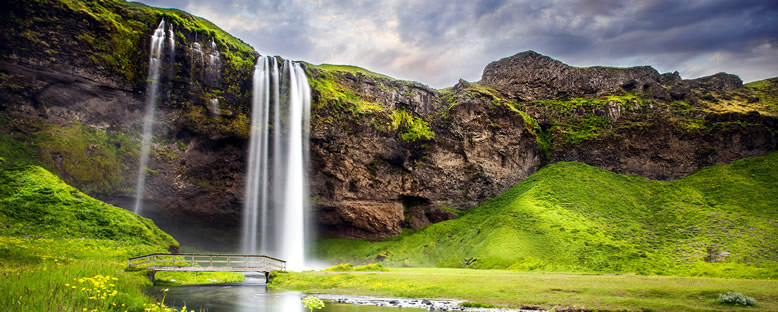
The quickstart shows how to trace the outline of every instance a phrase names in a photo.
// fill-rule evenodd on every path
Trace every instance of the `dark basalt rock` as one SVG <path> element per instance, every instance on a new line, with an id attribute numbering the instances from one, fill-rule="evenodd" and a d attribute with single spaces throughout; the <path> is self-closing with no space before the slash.
<path id="1" fill-rule="evenodd" d="M 636 92 L 643 92 L 653 84 L 658 84 L 661 78 L 660 74 L 650 66 L 626 68 L 598 67 L 576 68 L 532 51 L 526 51 L 491 63 L 484 69 L 480 83 L 493 87 L 509 97 L 518 100 L 553 99 L 570 99 L 580 97 L 594 97 L 613 93 L 619 91 L 622 87 Z"/>
<path id="2" fill-rule="evenodd" d="M 713 75 L 690 80 L 685 81 L 690 88 L 702 89 L 706 91 L 719 91 L 717 92 L 732 90 L 744 87 L 742 81 L 738 76 L 726 73 L 718 73 Z"/>

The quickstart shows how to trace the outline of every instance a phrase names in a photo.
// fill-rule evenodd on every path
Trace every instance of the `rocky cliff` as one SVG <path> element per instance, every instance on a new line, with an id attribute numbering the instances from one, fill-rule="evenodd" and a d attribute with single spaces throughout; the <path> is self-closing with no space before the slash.
<path id="1" fill-rule="evenodd" d="M 770 97 L 744 86 L 737 76 L 724 73 L 685 81 L 676 73 L 660 74 L 651 67 L 615 68 L 598 67 L 584 68 L 572 67 L 529 50 L 490 64 L 485 69 L 480 84 L 496 89 L 502 97 L 517 101 L 525 111 L 538 121 L 551 137 L 550 162 L 565 161 L 579 161 L 617 172 L 640 175 L 656 179 L 676 179 L 694 172 L 700 167 L 763 154 L 776 146 L 776 106 L 770 103 Z"/>
<path id="2" fill-rule="evenodd" d="M 161 214 L 178 218 L 200 219 L 229 229 L 236 221 L 243 195 L 242 187 L 246 141 L 248 137 L 251 83 L 254 61 L 258 54 L 249 46 L 207 21 L 178 10 L 159 9 L 122 1 L 9 1 L 0 14 L 0 25 L 5 31 L 0 34 L 2 60 L 0 66 L 0 132 L 27 143 L 37 151 L 41 164 L 59 175 L 69 183 L 103 200 L 131 209 L 137 173 L 151 35 L 163 19 L 166 29 L 172 30 L 176 49 L 165 52 L 162 63 L 161 92 L 154 128 L 151 168 L 147 174 L 146 200 L 158 207 Z"/>
<path id="3" fill-rule="evenodd" d="M 355 67 L 304 64 L 314 95 L 311 143 L 311 179 L 313 202 L 323 232 L 344 237 L 375 238 L 399 234 L 404 227 L 416 228 L 449 219 L 516 184 L 546 164 L 559 161 L 580 161 L 606 169 L 658 179 L 673 179 L 688 175 L 702 166 L 763 154 L 777 147 L 776 79 L 744 85 L 735 75 L 723 74 L 685 81 L 676 73 L 661 74 L 650 67 L 622 68 L 576 68 L 529 50 L 487 65 L 480 82 L 461 81 L 450 89 L 436 90 L 415 82 L 400 81 Z M 180 11 L 159 9 L 118 1 L 10 2 L 0 18 L 0 26 L 9 31 L 0 33 L 0 132 L 36 149 L 41 163 L 74 185 L 102 199 L 119 204 L 132 201 L 140 135 L 150 35 L 163 18 L 175 33 L 176 49 L 164 57 L 162 86 L 163 94 L 155 127 L 152 161 L 145 198 L 165 214 L 203 220 L 223 228 L 236 228 L 242 203 L 251 93 L 251 74 L 258 52 L 208 22 Z"/>
<path id="4" fill-rule="evenodd" d="M 721 74 L 685 81 L 677 73 L 660 74 L 650 67 L 622 68 L 575 68 L 529 50 L 487 65 L 480 83 L 461 81 L 451 89 L 431 90 L 415 83 L 397 81 L 352 68 L 309 66 L 317 104 L 314 126 L 314 184 L 321 213 L 320 222 L 334 234 L 368 238 L 397 234 L 403 226 L 415 228 L 457 216 L 459 210 L 467 209 L 502 192 L 546 164 L 561 161 L 579 161 L 617 172 L 640 175 L 656 179 L 674 179 L 685 176 L 705 166 L 763 154 L 776 148 L 778 123 L 776 106 L 769 103 L 771 96 L 758 95 L 754 88 L 744 87 L 737 75 Z M 413 127 L 396 127 L 399 112 L 406 113 L 432 132 L 427 138 L 407 134 Z"/>

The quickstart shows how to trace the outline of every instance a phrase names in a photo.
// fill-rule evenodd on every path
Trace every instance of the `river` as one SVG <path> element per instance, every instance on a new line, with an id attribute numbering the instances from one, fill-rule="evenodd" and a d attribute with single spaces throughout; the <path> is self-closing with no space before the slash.
<path id="1" fill-rule="evenodd" d="M 195 311 L 218 312 L 299 312 L 308 311 L 302 306 L 301 299 L 306 295 L 300 292 L 284 291 L 274 291 L 266 288 L 263 278 L 257 278 L 247 277 L 245 283 L 202 285 L 168 287 L 169 290 L 165 300 L 166 305 L 180 308 L 184 306 Z M 426 310 L 410 308 L 384 307 L 369 305 L 339 304 L 327 303 L 325 308 L 317 311 L 326 312 L 420 312 Z M 163 287 L 155 287 L 156 294 L 161 294 Z"/>

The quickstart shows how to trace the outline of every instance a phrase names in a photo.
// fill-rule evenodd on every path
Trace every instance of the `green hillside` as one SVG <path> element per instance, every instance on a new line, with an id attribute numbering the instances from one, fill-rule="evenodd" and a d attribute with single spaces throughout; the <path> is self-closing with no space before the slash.
<path id="1" fill-rule="evenodd" d="M 778 151 L 761 157 L 739 160 L 727 165 L 716 165 L 679 180 L 667 182 L 609 172 L 580 163 L 567 162 L 548 165 L 505 193 L 471 210 L 460 218 L 432 225 L 414 232 L 407 229 L 398 237 L 375 242 L 339 239 L 324 240 L 318 247 L 320 257 L 338 262 L 380 262 L 394 266 L 467 267 L 466 258 L 472 261 L 469 267 L 482 269 L 503 268 L 522 270 L 620 272 L 637 272 L 643 274 L 666 274 L 764 278 L 778 278 L 778 211 L 775 206 L 778 195 Z M 714 263 L 705 261 L 725 253 L 730 254 Z"/>
<path id="2" fill-rule="evenodd" d="M 754 95 L 759 98 L 761 104 L 767 107 L 768 111 L 772 111 L 774 114 L 772 115 L 778 114 L 778 78 L 771 78 L 763 80 L 751 82 L 744 85 L 746 87 L 751 90 Z"/>
<path id="3" fill-rule="evenodd" d="M 33 235 L 50 238 L 92 238 L 168 247 L 177 245 L 173 238 L 157 228 L 150 219 L 140 217 L 128 211 L 104 203 L 90 197 L 67 185 L 54 175 L 39 166 L 25 166 L 1 171 L 0 176 L 0 222 L 6 225 L 0 233 L 16 236 Z"/>
<path id="4" fill-rule="evenodd" d="M 0 225 L 0 234 L 14 236 L 33 236 L 51 238 L 91 238 L 157 246 L 166 248 L 178 245 L 173 238 L 156 227 L 150 219 L 140 217 L 128 211 L 106 204 L 87 195 L 66 184 L 62 180 L 45 169 L 35 165 L 34 154 L 23 145 L 0 135 L 0 146 L 3 150 L 0 154 Z"/>
<path id="5" fill-rule="evenodd" d="M 151 220 L 91 198 L 65 183 L 55 175 L 36 165 L 34 153 L 6 136 L 0 135 L 0 286 L 0 304 L 4 311 L 21 311 L 142 310 L 155 302 L 143 292 L 151 284 L 142 272 L 125 271 L 127 257 L 156 252 L 164 252 L 169 248 L 177 248 L 178 244 L 173 238 L 156 227 Z"/>

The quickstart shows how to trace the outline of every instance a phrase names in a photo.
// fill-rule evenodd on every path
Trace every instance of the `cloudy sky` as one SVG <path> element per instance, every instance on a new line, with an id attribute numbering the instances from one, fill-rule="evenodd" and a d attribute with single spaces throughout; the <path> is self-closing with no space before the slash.
<path id="1" fill-rule="evenodd" d="M 152 6 L 181 9 L 210 20 L 266 55 L 276 55 L 316 63 L 347 64 L 356 65 L 400 79 L 418 81 L 436 88 L 452 86 L 459 78 L 478 82 L 483 68 L 490 62 L 526 50 L 533 50 L 575 66 L 605 65 L 610 66 L 650 65 L 662 72 L 678 70 L 684 78 L 694 78 L 722 71 L 737 74 L 746 82 L 778 76 L 778 0 L 721 0 L 699 1 L 651 0 L 632 1 L 626 0 L 441 0 L 437 1 L 385 0 L 290 0 L 140 0 Z"/>

